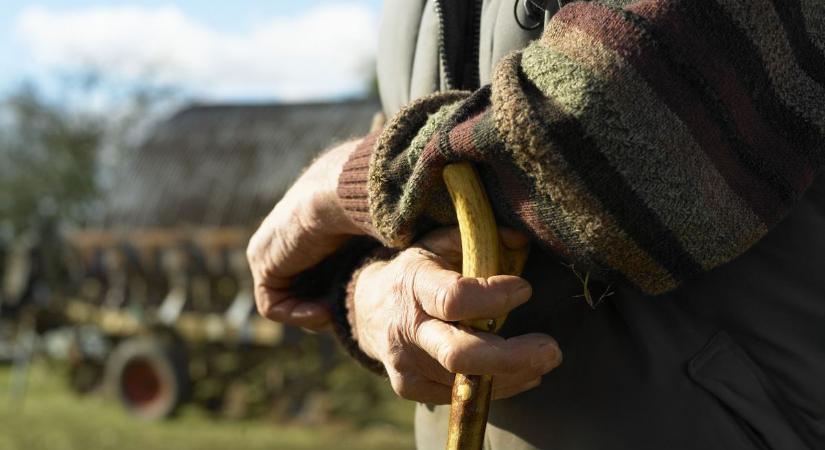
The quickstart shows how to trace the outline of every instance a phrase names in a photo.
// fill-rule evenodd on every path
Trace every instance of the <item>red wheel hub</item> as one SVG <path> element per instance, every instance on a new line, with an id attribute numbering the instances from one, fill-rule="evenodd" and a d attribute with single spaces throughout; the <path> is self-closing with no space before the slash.
<path id="1" fill-rule="evenodd" d="M 138 358 L 129 362 L 124 369 L 121 381 L 124 395 L 129 402 L 136 407 L 141 408 L 148 407 L 157 401 L 163 396 L 164 390 L 162 379 L 155 366 L 148 360 L 144 358 Z"/>

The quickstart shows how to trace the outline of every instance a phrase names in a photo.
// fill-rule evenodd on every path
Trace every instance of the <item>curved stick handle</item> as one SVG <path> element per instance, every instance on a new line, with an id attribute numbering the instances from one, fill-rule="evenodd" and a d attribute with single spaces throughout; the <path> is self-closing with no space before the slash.
<path id="1" fill-rule="evenodd" d="M 498 232 L 491 206 L 477 172 L 469 162 L 449 164 L 443 171 L 443 178 L 455 207 L 461 236 L 462 254 L 462 275 L 470 277 L 487 277 L 503 273 L 520 274 L 527 252 L 511 255 L 503 255 Z M 483 443 L 491 395 L 492 375 L 470 375 L 456 374 L 453 387 L 447 446 L 447 450 L 480 450 Z M 486 332 L 497 332 L 506 317 L 461 321 L 462 325 Z"/>

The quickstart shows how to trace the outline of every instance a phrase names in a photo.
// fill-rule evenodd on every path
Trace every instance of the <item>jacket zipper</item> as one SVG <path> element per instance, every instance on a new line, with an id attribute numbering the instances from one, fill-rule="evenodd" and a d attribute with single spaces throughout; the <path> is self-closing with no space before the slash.
<path id="1" fill-rule="evenodd" d="M 439 22 L 439 34 L 438 41 L 440 62 L 444 76 L 446 88 L 453 89 L 476 90 L 479 86 L 479 61 L 480 33 L 482 0 L 464 0 L 469 2 L 469 18 L 468 29 L 463 42 L 464 51 L 461 55 L 459 61 L 453 61 L 447 51 L 446 33 L 447 19 L 444 10 L 443 1 L 457 1 L 455 0 L 435 0 L 434 5 Z M 453 66 L 461 69 L 462 73 L 453 73 Z"/>
<path id="2" fill-rule="evenodd" d="M 446 46 L 446 22 L 442 4 L 442 0 L 435 0 L 434 5 L 435 11 L 439 21 L 439 34 L 438 38 L 439 54 L 439 63 L 442 67 L 443 75 L 445 79 L 445 83 L 448 90 L 456 89 L 456 85 L 455 80 L 452 74 L 448 60 Z"/>
<path id="3" fill-rule="evenodd" d="M 471 29 L 471 41 L 469 42 L 470 50 L 468 53 L 469 57 L 468 61 L 465 60 L 465 66 L 470 63 L 471 67 L 465 73 L 467 74 L 464 85 L 464 89 L 474 90 L 480 87 L 479 53 L 480 49 L 480 30 L 481 26 L 482 0 L 473 0 L 471 5 L 472 11 L 471 21 L 470 25 Z"/>

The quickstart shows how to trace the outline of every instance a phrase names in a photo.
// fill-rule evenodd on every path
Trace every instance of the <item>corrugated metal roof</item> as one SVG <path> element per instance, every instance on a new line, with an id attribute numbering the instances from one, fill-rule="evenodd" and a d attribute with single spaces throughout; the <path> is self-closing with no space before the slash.
<path id="1" fill-rule="evenodd" d="M 134 159 L 120 168 L 112 189 L 106 196 L 105 227 L 110 228 L 152 228 L 185 225 L 214 227 L 255 225 L 271 208 L 314 156 L 336 142 L 368 133 L 373 114 L 379 110 L 379 104 L 369 101 L 312 104 L 236 105 L 192 106 L 181 111 L 159 126 L 138 151 Z"/>

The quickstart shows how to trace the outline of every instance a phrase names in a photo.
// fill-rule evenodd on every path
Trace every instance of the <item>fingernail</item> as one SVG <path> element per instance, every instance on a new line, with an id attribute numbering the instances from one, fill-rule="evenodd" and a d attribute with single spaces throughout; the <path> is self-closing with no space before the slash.
<path id="1" fill-rule="evenodd" d="M 532 389 L 539 386 L 540 385 L 542 380 L 541 377 L 539 377 L 532 380 L 525 384 L 525 390 L 526 390 Z"/>
<path id="2" fill-rule="evenodd" d="M 546 343 L 541 345 L 531 361 L 532 366 L 543 373 L 548 372 L 561 364 L 561 352 L 558 348 L 551 340 Z"/>

